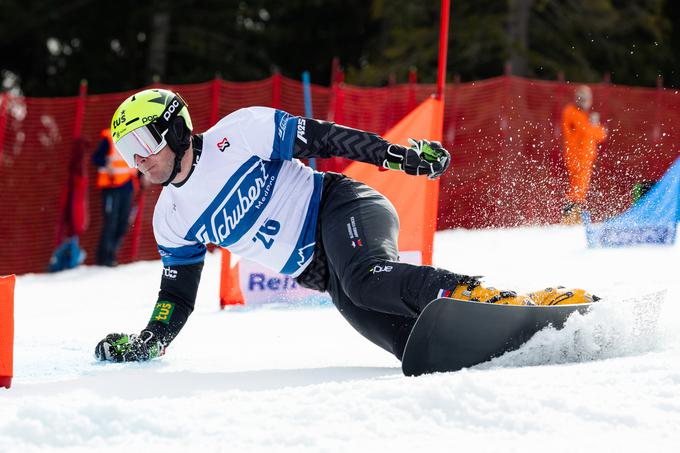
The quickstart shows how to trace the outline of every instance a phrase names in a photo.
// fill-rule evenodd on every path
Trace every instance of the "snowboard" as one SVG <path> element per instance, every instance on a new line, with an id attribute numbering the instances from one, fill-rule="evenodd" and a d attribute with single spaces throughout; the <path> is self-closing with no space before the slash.
<path id="1" fill-rule="evenodd" d="M 408 339 L 402 359 L 402 371 L 407 376 L 415 376 L 428 373 L 455 371 L 487 361 L 504 353 L 518 348 L 540 330 L 549 325 L 559 329 L 563 326 L 567 318 L 574 312 L 586 313 L 592 304 L 545 306 L 528 306 L 502 305 L 465 301 L 449 298 L 439 298 L 429 303 L 417 319 Z"/>

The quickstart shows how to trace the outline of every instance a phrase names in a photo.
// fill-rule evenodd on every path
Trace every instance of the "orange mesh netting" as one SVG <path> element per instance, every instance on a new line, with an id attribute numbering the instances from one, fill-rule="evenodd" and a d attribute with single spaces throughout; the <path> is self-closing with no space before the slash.
<path id="1" fill-rule="evenodd" d="M 508 226 L 558 222 L 568 183 L 561 152 L 560 114 L 564 106 L 573 99 L 573 87 L 566 83 L 530 80 L 506 76 L 478 82 L 447 85 L 443 142 L 453 155 L 451 170 L 442 178 L 437 228 Z M 0 234 L 0 274 L 46 271 L 50 256 L 64 236 L 75 233 L 87 226 L 79 241 L 88 254 L 87 263 L 93 262 L 101 228 L 101 203 L 91 158 L 102 129 L 108 126 L 113 110 L 131 92 L 63 98 L 26 98 L 3 94 L 0 98 Z M 675 90 L 625 87 L 604 84 L 593 85 L 594 106 L 608 130 L 608 139 L 602 144 L 595 165 L 587 203 L 596 220 L 620 212 L 630 204 L 632 186 L 643 179 L 658 179 L 678 155 L 675 138 L 680 136 L 680 96 Z M 382 134 L 436 90 L 434 85 L 408 84 L 376 88 L 363 88 L 337 83 L 333 87 L 311 86 L 315 117 Z M 263 81 L 239 83 L 217 80 L 203 83 L 168 87 L 179 91 L 188 102 L 196 131 L 203 131 L 225 115 L 241 107 L 255 105 L 274 106 L 298 115 L 304 115 L 303 83 L 277 75 Z M 152 211 L 160 189 L 156 187 L 143 191 L 138 198 L 138 220 L 128 233 L 118 257 L 121 262 L 158 258 L 151 227 Z M 72 172 L 81 158 L 89 181 L 84 196 L 76 197 L 87 208 L 84 216 L 90 223 L 72 221 L 64 212 Z M 336 158 L 317 162 L 317 169 L 341 171 L 348 163 Z M 82 123 L 76 123 L 79 102 L 84 112 Z M 77 155 L 81 140 L 85 155 Z"/>

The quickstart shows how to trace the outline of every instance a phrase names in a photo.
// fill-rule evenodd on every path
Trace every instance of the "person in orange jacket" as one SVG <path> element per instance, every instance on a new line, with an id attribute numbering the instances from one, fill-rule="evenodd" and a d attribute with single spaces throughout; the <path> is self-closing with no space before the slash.
<path id="1" fill-rule="evenodd" d="M 138 186 L 137 175 L 137 170 L 129 168 L 115 148 L 112 139 L 110 129 L 104 129 L 101 134 L 102 138 L 92 158 L 94 163 L 98 168 L 97 185 L 102 194 L 103 224 L 95 263 L 99 265 L 112 267 L 117 265 L 117 253 L 127 231 L 134 192 Z"/>
<path id="2" fill-rule="evenodd" d="M 564 108 L 562 118 L 562 127 L 564 142 L 564 158 L 569 180 L 569 188 L 566 195 L 567 201 L 563 209 L 563 223 L 578 223 L 580 219 L 580 214 L 588 192 L 593 166 L 597 156 L 597 145 L 606 138 L 606 130 L 600 125 L 598 112 L 590 112 L 593 99 L 591 89 L 585 85 L 580 85 L 575 90 L 575 101 Z"/>

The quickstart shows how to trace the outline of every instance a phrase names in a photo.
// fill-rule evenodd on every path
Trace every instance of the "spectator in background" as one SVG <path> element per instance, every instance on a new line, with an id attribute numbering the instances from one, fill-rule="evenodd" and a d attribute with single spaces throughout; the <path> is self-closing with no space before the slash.
<path id="1" fill-rule="evenodd" d="M 110 129 L 104 129 L 101 134 L 102 138 L 93 156 L 93 162 L 98 168 L 97 186 L 102 190 L 103 225 L 96 258 L 96 264 L 99 265 L 112 267 L 117 265 L 117 254 L 128 227 L 134 191 L 138 188 L 137 170 L 129 168 L 118 152 L 116 152 L 112 139 Z"/>
<path id="2" fill-rule="evenodd" d="M 575 90 L 575 102 L 565 107 L 562 117 L 562 127 L 564 142 L 564 158 L 569 180 L 569 188 L 566 195 L 567 201 L 563 209 L 563 223 L 574 224 L 580 222 L 580 215 L 588 192 L 593 166 L 597 156 L 597 145 L 606 138 L 606 131 L 600 124 L 598 112 L 590 112 L 593 100 L 591 89 L 585 85 L 580 85 Z"/>

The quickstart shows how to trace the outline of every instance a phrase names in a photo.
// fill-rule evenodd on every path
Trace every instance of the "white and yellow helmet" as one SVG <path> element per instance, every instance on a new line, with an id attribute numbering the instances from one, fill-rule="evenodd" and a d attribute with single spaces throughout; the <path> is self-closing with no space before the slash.
<path id="1" fill-rule="evenodd" d="M 111 132 L 116 148 L 129 167 L 135 168 L 135 153 L 141 157 L 146 157 L 157 153 L 168 144 L 180 160 L 188 146 L 193 127 L 186 102 L 182 99 L 180 95 L 164 89 L 146 89 L 125 99 L 114 113 L 111 124 Z"/>

